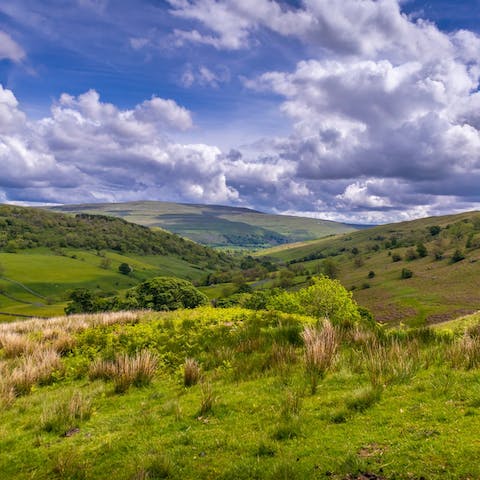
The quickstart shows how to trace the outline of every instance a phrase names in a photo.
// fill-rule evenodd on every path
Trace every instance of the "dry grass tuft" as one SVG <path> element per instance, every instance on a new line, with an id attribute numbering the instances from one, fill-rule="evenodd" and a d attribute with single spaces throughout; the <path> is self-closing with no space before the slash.
<path id="1" fill-rule="evenodd" d="M 447 350 L 448 359 L 452 368 L 462 368 L 467 370 L 477 368 L 480 366 L 480 338 L 476 333 L 473 335 L 468 331 Z"/>
<path id="2" fill-rule="evenodd" d="M 213 408 L 217 402 L 217 398 L 214 393 L 211 383 L 207 382 L 202 384 L 201 398 L 201 402 L 200 409 L 198 414 L 200 417 L 206 415 L 213 412 Z"/>
<path id="3" fill-rule="evenodd" d="M 294 345 L 274 342 L 272 345 L 271 355 L 270 356 L 269 363 L 272 368 L 276 368 L 283 372 L 289 365 L 296 364 L 298 359 Z"/>
<path id="4" fill-rule="evenodd" d="M 316 392 L 319 380 L 323 379 L 325 375 L 333 366 L 336 360 L 339 343 L 338 335 L 335 329 L 328 320 L 324 320 L 323 324 L 321 328 L 305 327 L 302 336 L 304 341 L 305 349 L 304 357 L 307 375 L 310 383 L 312 395 Z"/>
<path id="5" fill-rule="evenodd" d="M 32 352 L 35 348 L 35 343 L 29 338 L 25 335 L 20 334 L 12 332 L 2 332 L 0 335 L 0 347 L 3 351 L 4 358 L 15 358 Z"/>
<path id="6" fill-rule="evenodd" d="M 374 341 L 366 345 L 364 357 L 371 383 L 374 388 L 397 382 L 397 383 L 404 382 L 410 379 L 419 367 L 420 359 L 418 345 L 415 341 L 411 341 L 404 346 L 396 340 L 390 340 L 385 345 L 374 339 Z"/>
<path id="7" fill-rule="evenodd" d="M 53 349 L 46 349 L 44 350 L 39 350 L 31 354 L 26 355 L 20 358 L 18 363 L 6 377 L 6 383 L 13 388 L 16 395 L 24 395 L 29 393 L 35 384 L 45 384 L 50 382 L 55 371 L 62 370 L 62 365 L 60 357 Z"/>
<path id="8" fill-rule="evenodd" d="M 197 384 L 200 379 L 201 375 L 201 371 L 199 363 L 194 359 L 188 357 L 185 361 L 183 368 L 184 372 L 183 378 L 185 387 L 189 387 Z"/>
<path id="9" fill-rule="evenodd" d="M 124 393 L 133 385 L 138 387 L 145 386 L 151 383 L 157 369 L 158 363 L 156 355 L 147 350 L 143 350 L 130 357 L 128 354 L 119 355 L 114 362 L 97 359 L 91 365 L 89 371 L 89 378 L 92 380 L 98 379 L 109 380 L 114 380 L 114 389 L 116 393 Z"/>

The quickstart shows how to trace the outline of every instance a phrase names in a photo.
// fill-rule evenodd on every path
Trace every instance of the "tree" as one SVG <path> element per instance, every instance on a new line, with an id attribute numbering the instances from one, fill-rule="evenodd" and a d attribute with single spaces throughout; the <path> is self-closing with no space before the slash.
<path id="1" fill-rule="evenodd" d="M 368 274 L 368 278 L 371 279 L 373 279 L 375 276 L 376 275 L 374 271 L 370 271 Z"/>
<path id="2" fill-rule="evenodd" d="M 135 307 L 156 310 L 173 310 L 181 308 L 195 308 L 195 307 L 208 304 L 208 298 L 188 281 L 171 277 L 158 277 L 145 281 L 127 292 L 127 298 Z"/>
<path id="3" fill-rule="evenodd" d="M 70 292 L 69 296 L 70 302 L 65 308 L 65 312 L 67 315 L 79 313 L 92 313 L 98 311 L 96 303 L 97 297 L 92 291 L 85 288 L 79 288 Z"/>
<path id="4" fill-rule="evenodd" d="M 118 268 L 118 269 L 121 274 L 128 275 L 132 273 L 134 268 L 127 263 L 121 263 Z"/>
<path id="5" fill-rule="evenodd" d="M 320 319 L 327 318 L 335 325 L 351 326 L 361 320 L 357 305 L 352 297 L 352 293 L 346 290 L 338 280 L 333 280 L 323 275 L 322 276 L 313 278 L 313 284 L 296 292 L 285 292 L 272 298 L 268 303 L 268 308 L 283 311 L 289 313 L 297 313 L 309 315 Z"/>

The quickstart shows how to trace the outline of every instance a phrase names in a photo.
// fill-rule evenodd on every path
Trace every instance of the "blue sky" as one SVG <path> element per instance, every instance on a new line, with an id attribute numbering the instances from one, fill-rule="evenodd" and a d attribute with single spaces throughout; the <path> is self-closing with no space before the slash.
<path id="1" fill-rule="evenodd" d="M 4 0 L 0 5 L 0 160 L 4 173 L 0 178 L 0 202 L 63 203 L 144 200 L 160 200 L 228 204 L 353 222 L 385 222 L 480 208 L 480 95 L 477 90 L 480 71 L 480 0 L 449 1 L 347 0 L 241 0 Z"/>

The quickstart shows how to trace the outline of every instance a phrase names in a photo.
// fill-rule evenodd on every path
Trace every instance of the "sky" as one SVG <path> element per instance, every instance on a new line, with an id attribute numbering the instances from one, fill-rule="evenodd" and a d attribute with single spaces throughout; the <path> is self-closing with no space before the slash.
<path id="1" fill-rule="evenodd" d="M 386 223 L 480 208 L 480 0 L 2 0 L 0 4 L 0 203 L 73 203 L 151 200 L 243 206 L 267 212 L 301 215 L 354 223 Z"/>

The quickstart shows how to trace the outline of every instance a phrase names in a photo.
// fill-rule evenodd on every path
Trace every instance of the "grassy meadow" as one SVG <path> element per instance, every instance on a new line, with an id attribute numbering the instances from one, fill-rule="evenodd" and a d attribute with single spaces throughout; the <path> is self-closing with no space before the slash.
<path id="1" fill-rule="evenodd" d="M 480 342 L 478 315 L 435 329 L 385 329 L 358 325 L 347 329 L 307 316 L 236 308 L 222 309 L 204 308 L 166 313 L 124 312 L 21 321 L 0 325 L 0 469 L 3 479 L 151 479 L 155 478 L 190 479 L 421 479 L 471 479 L 480 478 L 478 429 L 480 425 Z"/>
<path id="2" fill-rule="evenodd" d="M 201 267 L 175 256 L 122 254 L 107 251 L 100 254 L 88 250 L 74 249 L 64 249 L 60 254 L 45 248 L 39 248 L 13 253 L 0 253 L 0 264 L 2 268 L 0 279 L 0 312 L 12 314 L 44 317 L 62 315 L 68 300 L 68 292 L 77 288 L 87 288 L 97 293 L 108 295 L 120 293 L 146 279 L 158 276 L 173 276 L 194 281 L 202 279 L 210 270 Z M 133 272 L 127 276 L 120 273 L 118 268 L 121 263 L 127 263 L 133 267 Z"/>

